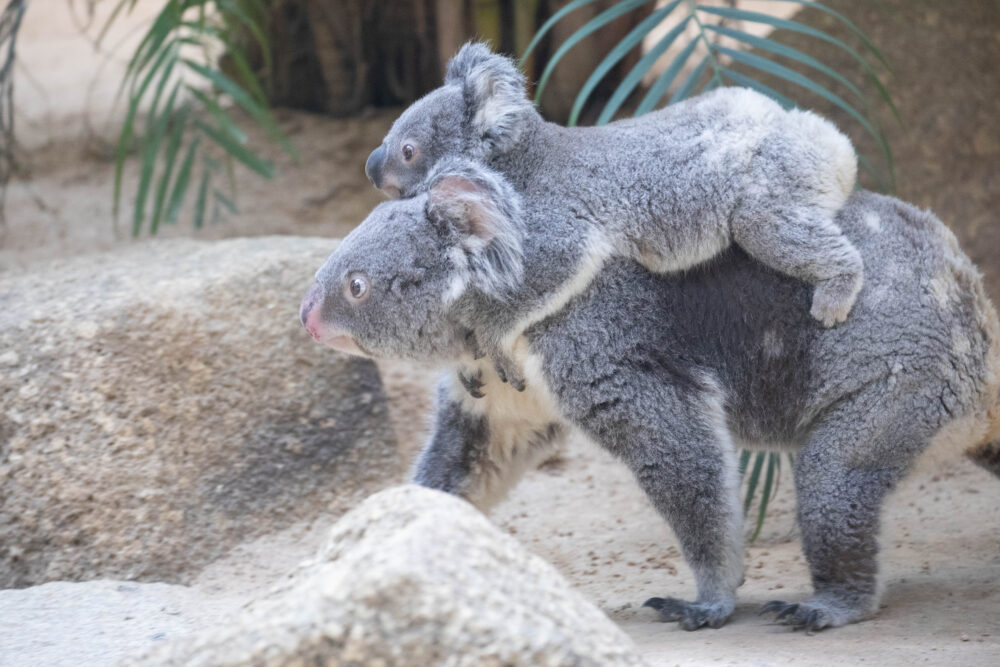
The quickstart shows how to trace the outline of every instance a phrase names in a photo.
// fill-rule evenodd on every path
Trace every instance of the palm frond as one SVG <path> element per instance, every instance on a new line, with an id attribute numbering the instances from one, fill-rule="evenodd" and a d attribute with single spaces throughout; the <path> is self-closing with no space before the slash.
<path id="1" fill-rule="evenodd" d="M 888 62 L 866 34 L 844 15 L 819 2 L 808 0 L 781 0 L 829 14 L 861 43 L 864 54 L 837 37 L 798 21 L 733 7 L 701 5 L 694 0 L 675 0 L 652 12 L 614 46 L 585 81 L 573 103 L 569 124 L 577 123 L 585 106 L 601 81 L 659 25 L 671 20 L 676 23 L 636 64 L 623 78 L 599 114 L 597 124 L 607 123 L 615 116 L 661 57 L 672 48 L 677 51 L 669 65 L 653 82 L 634 111 L 637 116 L 652 110 L 669 95 L 667 103 L 675 103 L 713 87 L 728 85 L 750 86 L 790 109 L 800 101 L 781 94 L 745 72 L 750 69 L 784 81 L 833 104 L 875 140 L 887 179 L 869 157 L 859 156 L 861 167 L 889 189 L 894 187 L 894 160 L 886 135 L 872 111 L 876 103 L 885 104 L 899 121 L 899 113 L 875 68 L 888 69 Z M 812 56 L 769 37 L 761 37 L 720 22 L 724 21 L 764 24 L 774 31 L 793 31 L 830 44 L 851 57 L 878 95 L 872 100 L 857 85 L 835 69 Z M 646 0 L 620 0 L 592 18 L 560 44 L 544 68 L 536 89 L 536 99 L 540 99 L 558 62 L 590 34 L 646 4 Z M 525 58 L 558 21 L 571 12 L 590 4 L 593 0 L 575 0 L 556 13 L 540 28 L 525 53 Z M 809 69 L 806 75 L 782 63 L 787 60 Z M 848 91 L 852 103 L 831 88 L 831 83 Z M 721 35 L 748 49 L 718 43 Z M 742 71 L 737 71 L 729 63 L 737 64 Z M 864 53 L 876 59 L 874 65 Z M 694 26 L 694 36 L 686 34 Z"/>
<path id="2" fill-rule="evenodd" d="M 247 137 L 229 109 L 239 108 L 291 157 L 298 158 L 295 150 L 274 119 L 267 105 L 263 85 L 234 37 L 236 31 L 250 35 L 265 55 L 265 66 L 270 50 L 266 33 L 257 17 L 262 15 L 262 6 L 252 0 L 168 0 L 143 36 L 129 60 L 119 94 L 127 98 L 127 109 L 117 144 L 113 200 L 115 217 L 119 215 L 126 158 L 133 147 L 138 148 L 141 163 L 132 220 L 132 234 L 138 236 L 146 229 L 154 235 L 162 222 L 176 223 L 198 161 L 202 163 L 201 176 L 194 204 L 194 227 L 202 226 L 209 203 L 213 205 L 213 219 L 224 210 L 235 212 L 233 165 L 238 162 L 263 178 L 273 178 L 274 165 L 247 147 Z M 112 12 L 109 22 L 132 11 L 137 0 L 121 0 Z M 232 66 L 232 77 L 215 64 L 210 55 L 225 51 Z M 214 185 L 217 176 L 225 172 L 229 177 L 229 195 Z M 146 122 L 143 133 L 136 130 L 139 117 L 145 107 Z M 186 54 L 194 49 L 207 57 L 200 61 Z M 223 156 L 221 163 L 210 155 L 214 152 Z"/>

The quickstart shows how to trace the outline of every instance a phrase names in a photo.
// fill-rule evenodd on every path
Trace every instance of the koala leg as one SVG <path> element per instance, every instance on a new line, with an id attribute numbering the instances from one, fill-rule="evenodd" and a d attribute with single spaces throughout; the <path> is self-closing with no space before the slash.
<path id="1" fill-rule="evenodd" d="M 434 428 L 431 438 L 417 459 L 412 476 L 413 483 L 447 492 L 464 498 L 485 512 L 502 499 L 527 471 L 536 466 L 558 448 L 565 436 L 565 428 L 545 414 L 533 419 L 523 411 L 504 409 L 505 401 L 516 395 L 510 388 L 488 390 L 478 398 L 466 386 L 467 379 L 460 369 L 442 378 L 439 384 Z"/>
<path id="2" fill-rule="evenodd" d="M 698 396 L 686 388 L 682 390 L 665 385 L 662 379 L 650 376 L 643 386 L 632 385 L 628 399 L 603 402 L 585 412 L 579 423 L 602 444 L 625 461 L 655 508 L 669 522 L 696 577 L 698 594 L 694 602 L 672 598 L 652 598 L 644 604 L 658 610 L 665 621 L 677 621 L 685 630 L 721 627 L 734 611 L 736 590 L 744 578 L 744 545 L 742 511 L 740 506 L 737 456 L 726 426 L 721 397 L 714 391 Z"/>
<path id="3" fill-rule="evenodd" d="M 860 621 L 872 616 L 878 608 L 880 592 L 878 581 L 878 537 L 881 509 L 886 496 L 905 473 L 915 456 L 931 440 L 921 416 L 899 409 L 903 403 L 879 400 L 890 391 L 881 386 L 877 392 L 862 392 L 824 421 L 796 457 L 795 472 L 798 522 L 802 533 L 803 549 L 810 568 L 814 594 L 801 604 L 775 600 L 763 606 L 761 613 L 773 613 L 778 621 L 798 629 L 814 631 Z M 911 406 L 934 405 L 911 395 Z"/>
<path id="4" fill-rule="evenodd" d="M 810 314 L 827 327 L 844 322 L 854 304 L 863 284 L 863 263 L 860 253 L 843 234 L 828 212 L 812 208 L 767 210 L 766 206 L 754 207 L 752 215 L 738 214 L 732 222 L 732 235 L 735 242 L 751 255 L 774 269 L 807 282 L 815 287 Z"/>

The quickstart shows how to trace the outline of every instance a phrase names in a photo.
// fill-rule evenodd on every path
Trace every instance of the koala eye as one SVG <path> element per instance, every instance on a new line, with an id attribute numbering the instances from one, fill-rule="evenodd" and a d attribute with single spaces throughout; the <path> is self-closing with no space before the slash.
<path id="1" fill-rule="evenodd" d="M 369 281 L 367 277 L 360 273 L 353 273 L 348 276 L 347 285 L 347 294 L 350 299 L 356 302 L 360 302 L 366 299 L 369 293 Z"/>
<path id="2" fill-rule="evenodd" d="M 405 161 L 409 161 L 413 158 L 414 152 L 414 148 L 411 144 L 407 144 L 403 146 L 402 151 L 403 157 Z"/>

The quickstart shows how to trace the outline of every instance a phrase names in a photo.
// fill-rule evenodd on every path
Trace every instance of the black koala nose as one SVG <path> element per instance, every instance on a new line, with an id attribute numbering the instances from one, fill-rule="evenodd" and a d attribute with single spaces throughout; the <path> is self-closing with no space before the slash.
<path id="1" fill-rule="evenodd" d="M 385 145 L 381 145 L 371 153 L 366 162 L 365 169 L 365 173 L 368 178 L 376 188 L 381 188 L 381 173 L 386 154 Z"/>

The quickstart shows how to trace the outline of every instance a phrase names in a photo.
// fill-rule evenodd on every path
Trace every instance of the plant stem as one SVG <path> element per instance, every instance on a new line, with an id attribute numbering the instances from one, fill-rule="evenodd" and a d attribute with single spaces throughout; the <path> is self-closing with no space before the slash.
<path id="1" fill-rule="evenodd" d="M 697 8 L 694 4 L 693 0 L 685 0 L 690 15 L 694 20 L 698 27 L 701 41 L 704 43 L 707 50 L 708 57 L 713 68 L 713 79 L 720 87 L 724 85 L 720 70 L 720 66 L 716 58 L 711 44 L 707 37 L 705 29 L 697 14 Z"/>

